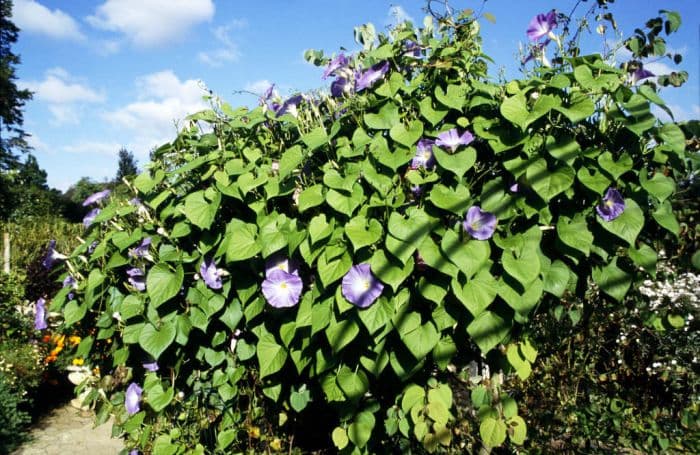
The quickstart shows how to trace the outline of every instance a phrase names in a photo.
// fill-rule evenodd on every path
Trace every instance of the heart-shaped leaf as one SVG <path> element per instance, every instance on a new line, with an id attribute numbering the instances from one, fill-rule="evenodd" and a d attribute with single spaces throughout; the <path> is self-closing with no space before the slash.
<path id="1" fill-rule="evenodd" d="M 353 245 L 354 250 L 356 251 L 365 246 L 373 244 L 380 239 L 383 231 L 381 225 L 377 220 L 373 218 L 368 221 L 364 216 L 360 215 L 353 218 L 345 225 L 344 230 L 346 235 Z"/>
<path id="2" fill-rule="evenodd" d="M 389 134 L 393 140 L 407 147 L 413 146 L 423 134 L 423 123 L 417 120 L 409 122 L 407 126 L 402 123 L 398 123 L 391 128 Z"/>
<path id="3" fill-rule="evenodd" d="M 161 326 L 158 329 L 151 324 L 145 324 L 142 329 L 139 335 L 138 342 L 142 349 L 152 356 L 156 361 L 160 356 L 160 355 L 174 342 L 177 330 L 175 321 L 163 322 Z"/>

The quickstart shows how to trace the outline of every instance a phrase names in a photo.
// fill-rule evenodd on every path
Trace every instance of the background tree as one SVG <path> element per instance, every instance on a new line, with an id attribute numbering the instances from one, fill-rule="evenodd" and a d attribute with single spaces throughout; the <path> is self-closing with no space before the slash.
<path id="1" fill-rule="evenodd" d="M 126 148 L 122 147 L 119 151 L 118 168 L 115 180 L 118 183 L 125 177 L 135 176 L 138 172 L 137 162 L 133 155 L 133 153 L 128 151 Z"/>
<path id="2" fill-rule="evenodd" d="M 15 66 L 20 63 L 20 58 L 12 52 L 11 47 L 17 40 L 19 30 L 10 20 L 12 12 L 12 0 L 0 0 L 0 219 L 6 219 L 13 205 L 12 200 L 12 188 L 16 183 L 16 173 L 20 163 L 13 150 L 18 150 L 22 152 L 30 149 L 26 141 L 26 134 L 22 128 L 23 122 L 23 114 L 22 109 L 26 101 L 31 99 L 32 95 L 31 91 L 18 89 L 16 83 Z"/>

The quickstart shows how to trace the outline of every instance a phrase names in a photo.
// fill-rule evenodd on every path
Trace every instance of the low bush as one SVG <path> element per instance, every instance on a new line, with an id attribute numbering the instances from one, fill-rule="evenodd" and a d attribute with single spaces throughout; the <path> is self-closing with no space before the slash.
<path id="1" fill-rule="evenodd" d="M 369 24 L 355 29 L 361 52 L 329 58 L 317 50 L 306 55 L 334 78 L 329 93 L 298 94 L 283 100 L 269 91 L 256 109 L 234 108 L 211 96 L 212 109 L 192 115 L 178 138 L 156 150 L 150 169 L 133 180 L 134 198 L 128 201 L 94 193 L 85 242 L 68 254 L 61 278 L 67 283 L 53 298 L 49 309 L 63 312 L 63 330 L 85 334 L 73 353 L 100 370 L 87 397 L 97 408 L 99 421 L 115 416 L 114 433 L 124 436 L 128 448 L 154 454 L 329 450 L 332 446 L 342 453 L 474 451 L 484 448 L 522 446 L 527 440 L 526 408 L 516 402 L 536 393 L 515 393 L 501 369 L 528 379 L 537 364 L 539 334 L 528 333 L 533 315 L 566 313 L 577 322 L 590 312 L 622 307 L 631 288 L 655 275 L 661 242 L 678 243 L 681 229 L 670 202 L 679 181 L 689 176 L 685 132 L 676 124 L 657 121 L 651 105 L 665 106 L 655 84 L 681 84 L 683 74 L 642 83 L 641 60 L 659 50 L 633 38 L 626 43 L 634 59 L 617 69 L 599 55 L 566 54 L 553 29 L 564 18 L 552 12 L 534 18 L 532 57 L 545 64 L 548 43 L 558 43 L 556 66 L 539 65 L 526 79 L 497 84 L 487 77 L 487 59 L 481 51 L 478 21 L 469 13 L 424 22 L 420 29 L 406 23 L 383 36 Z M 667 11 L 649 24 L 648 39 L 673 32 L 681 24 L 678 15 Z"/>

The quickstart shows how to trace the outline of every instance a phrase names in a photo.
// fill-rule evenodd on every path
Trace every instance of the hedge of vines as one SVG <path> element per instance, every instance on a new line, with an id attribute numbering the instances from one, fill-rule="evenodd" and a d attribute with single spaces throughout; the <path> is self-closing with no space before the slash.
<path id="1" fill-rule="evenodd" d="M 427 450 L 454 449 L 455 399 L 467 386 L 453 379 L 475 362 L 496 365 L 503 357 L 520 376 L 527 377 L 538 351 L 518 333 L 534 312 L 565 299 L 578 299 L 594 290 L 604 298 L 621 302 L 632 285 L 655 274 L 654 239 L 680 231 L 669 201 L 686 166 L 685 136 L 676 124 L 659 122 L 651 106 L 666 108 L 656 88 L 634 64 L 615 67 L 598 55 L 564 56 L 552 67 L 542 65 L 527 79 L 498 83 L 487 75 L 487 57 L 482 53 L 478 22 L 466 14 L 437 21 L 427 18 L 419 29 L 406 22 L 385 35 L 366 25 L 355 30 L 362 49 L 352 55 L 309 52 L 307 58 L 324 68 L 331 90 L 280 98 L 270 89 L 256 109 L 234 108 L 212 96 L 212 109 L 192 115 L 179 137 L 159 148 L 149 169 L 133 181 L 134 199 L 125 202 L 101 193 L 85 202 L 93 206 L 84 243 L 65 259 L 65 286 L 53 299 L 49 309 L 63 312 L 65 328 L 89 331 L 75 352 L 101 370 L 89 395 L 102 419 L 115 414 L 115 433 L 124 436 L 128 449 L 157 453 L 198 453 L 255 447 L 273 450 L 295 445 L 293 440 L 274 437 L 260 443 L 260 412 L 266 413 L 267 433 L 318 433 L 308 446 L 332 444 L 345 453 L 386 451 L 400 438 L 421 444 Z M 471 392 L 483 445 L 522 444 L 527 429 L 513 399 L 483 386 Z M 558 16 L 536 17 L 535 40 L 556 33 Z M 660 19 L 670 34 L 681 22 L 675 13 L 664 12 Z M 534 58 L 544 63 L 548 40 L 533 47 Z M 640 58 L 648 43 L 630 40 L 634 58 Z M 194 434 L 176 425 L 193 417 Z"/>

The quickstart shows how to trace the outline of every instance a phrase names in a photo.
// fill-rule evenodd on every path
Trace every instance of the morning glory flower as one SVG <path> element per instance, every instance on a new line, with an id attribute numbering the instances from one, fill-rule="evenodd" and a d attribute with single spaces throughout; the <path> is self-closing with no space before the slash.
<path id="1" fill-rule="evenodd" d="M 83 219 L 83 224 L 85 228 L 89 227 L 100 212 L 100 208 L 95 208 L 88 212 Z"/>
<path id="2" fill-rule="evenodd" d="M 519 185 L 517 182 L 513 184 L 509 187 L 510 192 L 517 193 L 519 190 Z"/>
<path id="3" fill-rule="evenodd" d="M 63 280 L 62 285 L 63 288 L 68 287 L 76 288 L 77 286 L 77 282 L 73 276 L 69 275 Z"/>
<path id="4" fill-rule="evenodd" d="M 367 70 L 357 75 L 355 82 L 355 91 L 359 92 L 374 85 L 378 80 L 382 79 L 389 70 L 389 62 L 385 61 L 376 64 L 372 66 Z"/>
<path id="5" fill-rule="evenodd" d="M 597 213 L 606 221 L 612 221 L 621 215 L 625 208 L 625 202 L 620 192 L 616 189 L 611 187 L 606 192 L 602 201 L 596 208 Z"/>
<path id="6" fill-rule="evenodd" d="M 532 41 L 536 41 L 543 37 L 548 35 L 557 25 L 556 18 L 556 14 L 554 10 L 552 10 L 545 14 L 538 14 L 532 19 L 526 31 L 528 38 Z"/>
<path id="7" fill-rule="evenodd" d="M 297 95 L 288 99 L 280 106 L 275 110 L 277 118 L 285 114 L 289 114 L 297 118 L 298 114 L 297 108 L 303 99 L 302 95 Z"/>
<path id="8" fill-rule="evenodd" d="M 469 131 L 465 131 L 464 133 L 460 135 L 457 129 L 453 127 L 453 129 L 440 133 L 437 138 L 434 144 L 441 147 L 450 149 L 453 154 L 460 145 L 467 145 L 473 141 L 474 137 Z"/>
<path id="9" fill-rule="evenodd" d="M 59 253 L 55 250 L 56 240 L 52 239 L 49 242 L 47 249 L 47 252 L 43 261 L 42 260 L 42 264 L 45 269 L 50 270 L 55 262 L 58 260 L 63 260 L 68 257 Z"/>
<path id="10" fill-rule="evenodd" d="M 151 237 L 145 237 L 142 241 L 138 246 L 134 248 L 129 251 L 129 256 L 136 258 L 143 258 L 149 256 L 149 251 L 151 243 Z"/>
<path id="11" fill-rule="evenodd" d="M 214 260 L 212 259 L 208 260 L 204 259 L 200 266 L 199 272 L 205 283 L 210 289 L 222 289 L 222 281 L 221 277 L 224 273 L 224 269 L 218 269 Z"/>
<path id="12" fill-rule="evenodd" d="M 347 79 L 342 77 L 338 77 L 331 83 L 330 90 L 332 96 L 337 98 L 341 97 L 345 94 L 352 94 L 352 85 L 348 83 Z"/>
<path id="13" fill-rule="evenodd" d="M 276 308 L 281 308 L 292 307 L 296 305 L 300 299 L 303 283 L 299 276 L 278 269 L 272 271 L 266 275 L 266 279 L 262 283 L 262 292 L 265 298 L 270 305 Z"/>
<path id="14" fill-rule="evenodd" d="M 46 303 L 44 298 L 39 298 L 36 303 L 36 307 L 35 318 L 34 326 L 36 330 L 43 330 L 47 328 L 46 315 L 46 309 L 45 305 Z"/>
<path id="15" fill-rule="evenodd" d="M 639 68 L 634 71 L 631 76 L 631 84 L 635 84 L 640 81 L 647 78 L 653 77 L 656 75 L 655 74 L 645 69 L 640 64 Z"/>
<path id="16" fill-rule="evenodd" d="M 322 76 L 322 79 L 325 79 L 332 75 L 338 70 L 348 65 L 348 60 L 344 54 L 340 52 L 340 54 L 331 60 L 325 70 Z"/>
<path id="17" fill-rule="evenodd" d="M 361 308 L 366 308 L 372 305 L 381 294 L 384 287 L 383 283 L 376 278 L 372 273 L 369 264 L 363 263 L 364 264 L 354 265 L 343 278 L 342 283 L 342 294 L 349 302 Z"/>
<path id="18" fill-rule="evenodd" d="M 140 402 L 143 390 L 139 385 L 135 383 L 131 383 L 127 389 L 125 397 L 125 407 L 128 413 L 132 415 L 140 411 Z"/>
<path id="19" fill-rule="evenodd" d="M 143 363 L 142 365 L 147 371 L 151 372 L 155 372 L 159 370 L 159 367 L 157 362 L 156 361 L 152 361 L 152 362 Z"/>
<path id="20" fill-rule="evenodd" d="M 144 272 L 140 268 L 134 267 L 127 270 L 127 275 L 129 276 L 128 281 L 136 290 L 140 291 L 144 291 L 146 288 L 146 278 Z"/>
<path id="21" fill-rule="evenodd" d="M 89 196 L 83 201 L 82 205 L 84 206 L 88 206 L 101 201 L 110 195 L 111 191 L 109 189 L 105 189 L 105 190 L 97 192 Z"/>
<path id="22" fill-rule="evenodd" d="M 410 40 L 406 40 L 404 43 L 404 47 L 405 51 L 403 55 L 413 57 L 421 57 L 421 48 L 419 44 L 414 41 Z"/>
<path id="23" fill-rule="evenodd" d="M 485 240 L 490 238 L 494 233 L 497 221 L 495 215 L 489 212 L 483 210 L 477 206 L 471 206 L 468 211 L 463 225 L 464 229 L 474 238 L 480 240 Z"/>
<path id="24" fill-rule="evenodd" d="M 286 257 L 280 254 L 275 254 L 267 260 L 266 265 L 266 276 L 268 276 L 272 271 L 277 270 L 281 270 L 288 273 L 299 276 L 299 270 L 298 263 L 294 260 Z"/>
<path id="25" fill-rule="evenodd" d="M 436 143 L 432 140 L 428 139 L 420 139 L 417 144 L 417 150 L 415 155 L 411 162 L 411 168 L 416 169 L 421 168 L 430 169 L 434 167 L 435 163 L 435 159 L 434 155 L 432 151 L 432 146 Z"/>

